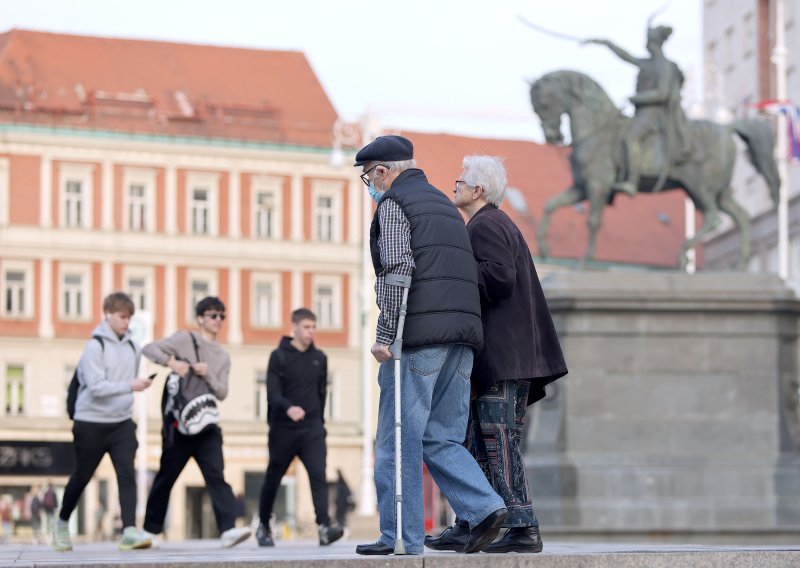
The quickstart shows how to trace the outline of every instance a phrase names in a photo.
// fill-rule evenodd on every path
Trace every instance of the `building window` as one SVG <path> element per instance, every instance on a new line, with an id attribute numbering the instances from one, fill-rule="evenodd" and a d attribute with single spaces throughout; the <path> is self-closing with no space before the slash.
<path id="1" fill-rule="evenodd" d="M 214 271 L 200 270 L 191 270 L 187 275 L 187 299 L 188 303 L 186 319 L 187 323 L 195 323 L 195 307 L 198 302 L 208 296 L 216 296 L 217 290 L 216 274 Z"/>
<path id="2" fill-rule="evenodd" d="M 154 193 L 156 174 L 154 170 L 135 168 L 125 168 L 123 172 L 124 204 L 124 214 L 123 225 L 127 230 L 137 232 L 151 232 L 155 230 L 154 203 Z"/>
<path id="3" fill-rule="evenodd" d="M 217 198 L 219 183 L 219 174 L 191 172 L 186 177 L 187 199 L 188 230 L 190 234 L 213 236 L 217 234 Z"/>
<path id="4" fill-rule="evenodd" d="M 340 242 L 342 238 L 343 212 L 342 208 L 345 184 L 341 182 L 316 180 L 312 182 L 311 194 L 312 202 L 312 235 L 316 240 L 324 242 Z"/>
<path id="5" fill-rule="evenodd" d="M 255 233 L 256 237 L 269 239 L 275 237 L 274 228 L 275 206 L 275 196 L 270 192 L 260 192 L 256 195 L 255 224 Z"/>
<path id="6" fill-rule="evenodd" d="M 325 328 L 333 327 L 334 319 L 334 307 L 333 288 L 330 286 L 318 286 L 316 293 L 316 311 L 318 318 L 318 327 Z"/>
<path id="7" fill-rule="evenodd" d="M 71 274 L 69 273 L 64 275 L 63 288 L 64 315 L 69 318 L 76 318 L 82 315 L 84 307 L 85 299 L 83 295 L 83 277 L 79 274 Z"/>
<path id="8" fill-rule="evenodd" d="M 60 226 L 71 228 L 87 228 L 91 227 L 92 205 L 92 180 L 93 166 L 70 164 L 62 164 L 59 169 L 60 191 Z"/>
<path id="9" fill-rule="evenodd" d="M 333 212 L 334 200 L 332 196 L 318 196 L 317 201 L 316 216 L 317 240 L 328 242 L 333 241 L 334 237 L 334 210 Z"/>
<path id="10" fill-rule="evenodd" d="M 7 317 L 20 318 L 32 317 L 32 265 L 25 263 L 6 262 L 2 273 L 3 283 L 2 314 Z"/>
<path id="11" fill-rule="evenodd" d="M 271 325 L 275 319 L 274 308 L 274 294 L 271 283 L 257 283 L 255 289 L 254 316 L 256 325 L 264 326 Z"/>
<path id="12" fill-rule="evenodd" d="M 66 182 L 64 206 L 64 225 L 67 227 L 83 227 L 84 203 L 84 197 L 82 185 L 80 181 L 75 181 L 71 180 Z"/>
<path id="13" fill-rule="evenodd" d="M 74 320 L 85 320 L 90 318 L 92 312 L 90 304 L 91 292 L 91 270 L 89 266 L 75 265 L 61 265 L 60 270 L 60 315 L 63 319 Z"/>
<path id="14" fill-rule="evenodd" d="M 313 302 L 314 310 L 317 316 L 317 327 L 321 329 L 338 329 L 342 327 L 341 282 L 341 278 L 336 276 L 318 276 L 314 278 L 313 291 Z"/>
<path id="15" fill-rule="evenodd" d="M 267 373 L 265 369 L 264 371 L 256 371 L 255 405 L 255 418 L 259 420 L 266 421 L 267 419 Z"/>
<path id="16" fill-rule="evenodd" d="M 264 176 L 253 176 L 251 180 L 252 194 L 251 206 L 253 211 L 252 216 L 253 229 L 252 234 L 255 238 L 268 239 L 278 238 L 281 234 L 281 220 L 280 215 L 282 200 L 283 179 Z"/>
<path id="17" fill-rule="evenodd" d="M 146 189 L 144 185 L 138 184 L 133 184 L 128 187 L 128 204 L 127 208 L 128 214 L 128 229 L 132 231 L 142 231 L 146 230 L 146 213 L 147 209 L 146 198 Z"/>
<path id="18" fill-rule="evenodd" d="M 210 289 L 208 281 L 198 280 L 193 280 L 191 284 L 191 302 L 192 311 L 194 310 L 194 306 L 196 306 L 201 300 L 210 295 L 209 289 Z"/>
<path id="19" fill-rule="evenodd" d="M 209 228 L 209 192 L 207 189 L 197 188 L 192 190 L 191 223 L 192 233 L 200 235 L 206 235 L 210 233 Z"/>
<path id="20" fill-rule="evenodd" d="M 145 311 L 149 309 L 149 304 L 147 296 L 146 284 L 146 279 L 143 277 L 132 277 L 128 279 L 128 293 L 132 300 L 137 310 Z"/>
<path id="21" fill-rule="evenodd" d="M 25 389 L 24 372 L 24 367 L 20 365 L 7 365 L 6 370 L 6 376 L 4 393 L 5 397 L 5 415 L 20 415 L 24 414 Z"/>
<path id="22" fill-rule="evenodd" d="M 279 275 L 259 274 L 254 274 L 252 282 L 251 315 L 251 324 L 255 327 L 279 327 L 281 323 L 280 310 L 280 280 Z"/>

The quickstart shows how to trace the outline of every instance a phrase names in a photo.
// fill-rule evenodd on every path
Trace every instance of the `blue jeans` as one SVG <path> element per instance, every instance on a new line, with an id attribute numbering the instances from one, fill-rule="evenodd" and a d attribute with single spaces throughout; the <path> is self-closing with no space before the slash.
<path id="1" fill-rule="evenodd" d="M 462 344 L 403 350 L 401 358 L 402 424 L 403 536 L 407 554 L 422 554 L 424 538 L 422 465 L 424 461 L 438 486 L 459 517 L 474 527 L 491 513 L 505 506 L 502 498 L 494 491 L 477 463 L 464 446 L 469 410 L 470 376 L 473 360 L 472 349 Z M 381 531 L 380 542 L 394 548 L 396 534 L 394 428 L 394 361 L 381 364 L 378 377 L 380 393 L 374 468 Z"/>

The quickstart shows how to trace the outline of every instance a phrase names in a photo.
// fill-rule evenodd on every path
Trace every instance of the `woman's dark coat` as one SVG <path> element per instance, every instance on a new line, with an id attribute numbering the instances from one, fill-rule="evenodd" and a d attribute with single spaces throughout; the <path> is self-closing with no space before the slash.
<path id="1" fill-rule="evenodd" d="M 471 243 L 478 267 L 481 302 L 481 313 L 484 335 L 484 348 L 475 358 L 472 375 L 473 390 L 477 396 L 483 395 L 491 385 L 502 380 L 525 379 L 531 382 L 528 404 L 532 404 L 545 396 L 543 386 L 567 374 L 567 369 L 561 347 L 529 249 L 520 231 L 506 213 L 488 203 L 472 217 L 467 225 Z"/>

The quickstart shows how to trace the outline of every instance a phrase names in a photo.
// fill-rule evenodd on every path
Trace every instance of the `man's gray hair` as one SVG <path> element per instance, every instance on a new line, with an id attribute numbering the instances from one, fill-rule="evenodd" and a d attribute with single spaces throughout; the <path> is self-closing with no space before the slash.
<path id="1" fill-rule="evenodd" d="M 411 169 L 416 167 L 416 161 L 413 159 L 409 160 L 397 161 L 383 162 L 379 162 L 379 164 L 384 166 L 390 171 L 395 172 L 393 171 L 401 172 L 406 170 Z"/>
<path id="2" fill-rule="evenodd" d="M 484 191 L 484 200 L 498 208 L 504 199 L 507 180 L 506 172 L 502 163 L 503 159 L 498 157 L 483 155 L 472 155 L 464 157 L 463 161 L 464 177 L 466 184 L 472 187 L 481 186 Z"/>

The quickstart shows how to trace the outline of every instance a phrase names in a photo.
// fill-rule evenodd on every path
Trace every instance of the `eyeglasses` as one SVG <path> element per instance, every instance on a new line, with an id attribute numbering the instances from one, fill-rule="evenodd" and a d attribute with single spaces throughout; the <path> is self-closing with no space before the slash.
<path id="1" fill-rule="evenodd" d="M 462 184 L 467 185 L 465 181 L 463 180 L 457 179 L 459 180 L 455 180 L 455 190 L 458 190 L 459 188 L 459 184 Z"/>
<path id="2" fill-rule="evenodd" d="M 369 177 L 369 173 L 379 166 L 381 166 L 384 164 L 376 164 L 376 165 L 362 173 L 360 176 L 361 179 L 366 186 L 369 187 L 370 182 Z"/>
<path id="3" fill-rule="evenodd" d="M 204 317 L 207 317 L 213 320 L 219 319 L 223 321 L 226 319 L 226 315 L 224 313 L 210 312 L 205 314 L 204 313 Z"/>

